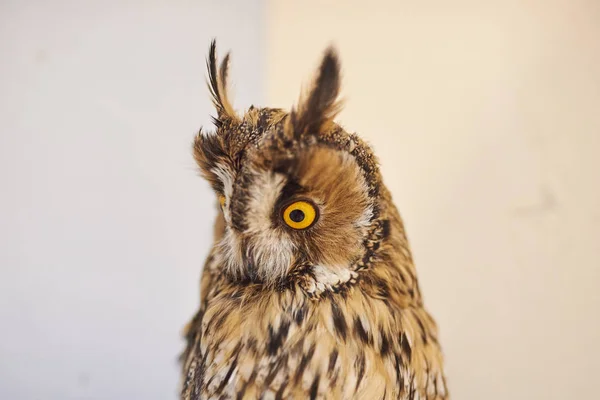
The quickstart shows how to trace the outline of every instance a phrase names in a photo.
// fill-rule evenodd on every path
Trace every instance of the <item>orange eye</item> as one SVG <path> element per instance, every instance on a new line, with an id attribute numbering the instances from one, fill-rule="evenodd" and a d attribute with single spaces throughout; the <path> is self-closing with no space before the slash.
<path id="1" fill-rule="evenodd" d="M 284 210 L 282 216 L 285 223 L 290 227 L 297 230 L 301 230 L 306 229 L 313 225 L 317 218 L 317 210 L 314 205 L 306 201 L 296 201 L 287 206 Z"/>
<path id="2" fill-rule="evenodd" d="M 218 198 L 219 203 L 222 209 L 225 205 L 226 201 L 226 197 L 223 195 L 219 195 Z"/>

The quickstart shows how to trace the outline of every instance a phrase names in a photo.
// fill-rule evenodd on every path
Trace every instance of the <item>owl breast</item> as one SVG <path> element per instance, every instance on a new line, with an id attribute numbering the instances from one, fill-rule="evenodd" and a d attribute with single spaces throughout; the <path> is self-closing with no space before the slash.
<path id="1" fill-rule="evenodd" d="M 337 293 L 330 292 L 317 299 L 299 285 L 281 290 L 266 291 L 258 285 L 238 284 L 230 282 L 208 269 L 203 278 L 203 287 L 209 288 L 199 317 L 190 336 L 190 350 L 185 361 L 183 399 L 386 399 L 446 399 L 446 390 L 435 326 L 425 310 L 414 303 L 403 307 L 393 303 L 393 297 L 386 298 L 371 284 L 379 279 L 375 273 L 336 287 Z"/>

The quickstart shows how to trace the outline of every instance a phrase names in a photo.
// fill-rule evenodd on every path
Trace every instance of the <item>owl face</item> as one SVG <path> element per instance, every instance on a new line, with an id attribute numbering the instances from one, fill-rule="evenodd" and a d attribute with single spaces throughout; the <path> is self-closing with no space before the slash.
<path id="1" fill-rule="evenodd" d="M 199 133 L 194 142 L 193 153 L 203 175 L 211 184 L 219 201 L 221 222 L 213 252 L 215 261 L 231 279 L 274 285 L 284 284 L 294 277 L 308 274 L 324 285 L 350 278 L 354 267 L 368 252 L 365 245 L 373 231 L 373 222 L 379 210 L 379 173 L 371 151 L 357 136 L 348 134 L 332 121 L 338 109 L 336 101 L 339 89 L 339 67 L 336 55 L 331 49 L 326 52 L 311 91 L 298 107 L 288 113 L 278 109 L 251 107 L 241 118 L 235 114 L 226 97 L 227 56 L 217 71 L 214 42 L 209 57 L 209 83 L 218 115 L 215 120 L 216 132 L 208 134 Z"/>

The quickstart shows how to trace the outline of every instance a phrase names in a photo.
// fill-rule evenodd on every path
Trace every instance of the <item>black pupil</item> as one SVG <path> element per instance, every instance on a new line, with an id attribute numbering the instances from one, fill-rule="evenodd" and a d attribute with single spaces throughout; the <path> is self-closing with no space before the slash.
<path id="1" fill-rule="evenodd" d="M 297 223 L 298 223 L 304 220 L 305 216 L 304 212 L 300 210 L 296 209 L 295 209 L 291 211 L 289 216 L 291 220 Z"/>

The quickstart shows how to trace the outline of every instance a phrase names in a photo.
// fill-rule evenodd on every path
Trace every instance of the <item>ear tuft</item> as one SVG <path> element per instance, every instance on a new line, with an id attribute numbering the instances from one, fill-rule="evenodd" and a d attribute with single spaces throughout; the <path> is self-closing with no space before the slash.
<path id="1" fill-rule="evenodd" d="M 224 119 L 239 120 L 228 98 L 227 89 L 227 82 L 230 54 L 228 53 L 223 60 L 218 70 L 217 67 L 216 40 L 212 40 L 209 51 L 209 56 L 207 60 L 208 78 L 208 85 L 212 98 L 213 103 L 217 111 L 217 117 L 220 121 Z"/>
<path id="2" fill-rule="evenodd" d="M 297 112 L 291 111 L 294 116 L 293 127 L 295 134 L 314 133 L 319 133 L 322 127 L 327 123 L 332 121 L 341 109 L 341 103 L 338 99 L 340 88 L 340 64 L 335 48 L 329 47 L 325 52 L 316 76 L 308 96 L 300 101 Z"/>

